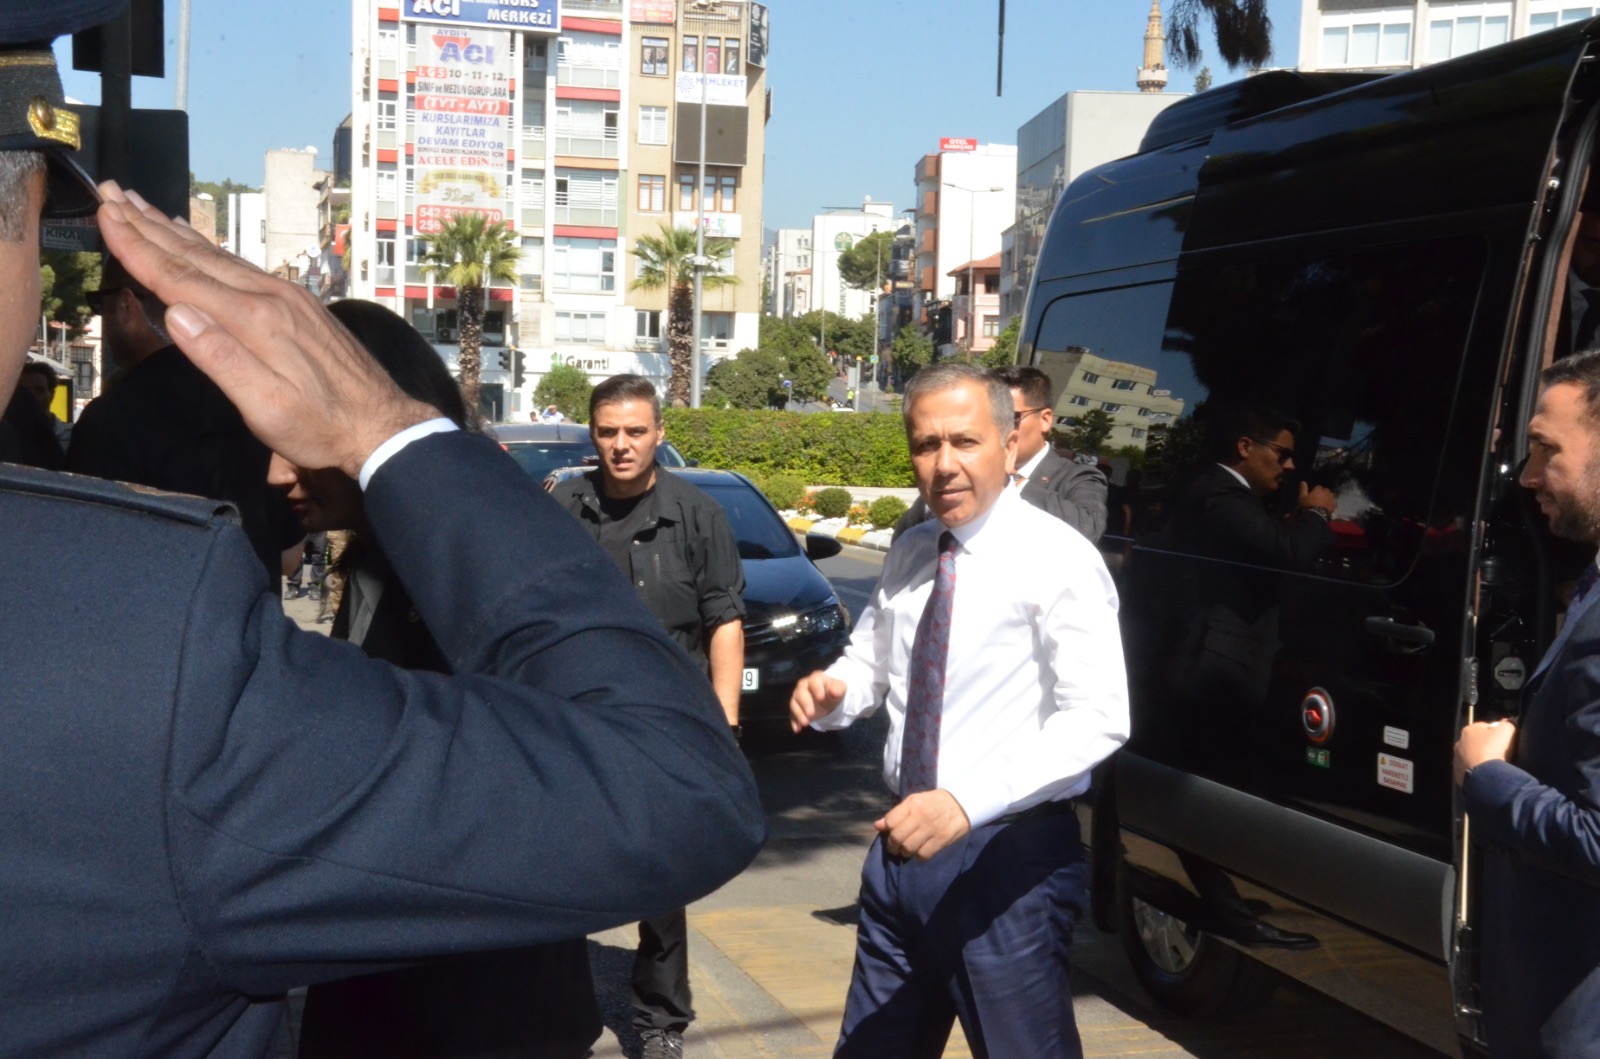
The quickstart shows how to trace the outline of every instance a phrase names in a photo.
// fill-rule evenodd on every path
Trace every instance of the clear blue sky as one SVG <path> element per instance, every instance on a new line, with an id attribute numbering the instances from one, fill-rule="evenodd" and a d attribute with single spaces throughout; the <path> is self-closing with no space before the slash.
<path id="1" fill-rule="evenodd" d="M 1017 127 L 1067 90 L 1131 90 L 1140 60 L 1149 0 L 1008 0 L 1004 96 L 994 96 L 997 0 L 771 0 L 772 53 L 768 71 L 774 106 L 767 139 L 764 226 L 805 226 L 818 207 L 857 204 L 866 196 L 910 206 L 913 165 L 945 135 L 1015 144 Z M 194 0 L 190 65 L 191 165 L 199 179 L 260 184 L 267 149 L 313 145 L 331 162 L 332 131 L 350 109 L 350 15 L 346 3 L 328 0 L 293 6 L 218 0 Z M 168 78 L 135 78 L 134 106 L 172 107 L 177 1 L 167 0 Z M 1293 66 L 1296 58 L 1299 3 L 1275 0 L 1274 65 Z M 70 48 L 58 43 L 68 94 L 98 103 L 98 77 L 68 71 Z M 1193 72 L 1174 70 L 1169 85 L 1180 92 L 1192 89 Z M 1211 63 L 1217 81 L 1231 79 L 1219 62 Z"/>

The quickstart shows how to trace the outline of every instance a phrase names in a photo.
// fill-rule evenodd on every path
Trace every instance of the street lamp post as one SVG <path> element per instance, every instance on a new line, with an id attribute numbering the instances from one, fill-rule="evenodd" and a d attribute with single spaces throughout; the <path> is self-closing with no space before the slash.
<path id="1" fill-rule="evenodd" d="M 942 186 L 965 192 L 969 195 L 969 228 L 968 295 L 969 303 L 967 341 L 969 357 L 975 344 L 976 326 L 976 303 L 974 257 L 976 195 L 982 193 L 994 193 L 1006 190 L 1003 186 L 992 186 L 988 188 L 971 188 L 948 182 L 942 182 Z"/>

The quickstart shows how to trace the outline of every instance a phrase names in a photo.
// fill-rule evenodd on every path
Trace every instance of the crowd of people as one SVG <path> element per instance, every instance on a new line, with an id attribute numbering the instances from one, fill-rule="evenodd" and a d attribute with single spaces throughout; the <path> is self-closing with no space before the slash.
<path id="1" fill-rule="evenodd" d="M 745 588 L 735 539 L 717 502 L 656 464 L 662 406 L 650 380 L 621 374 L 594 388 L 587 417 L 600 464 L 546 494 L 484 435 L 431 345 L 388 308 L 353 300 L 330 307 L 232 257 L 112 182 L 96 189 L 72 158 L 77 142 L 48 41 L 103 21 L 126 0 L 0 8 L 0 399 L 0 505 L 12 575 L 0 580 L 0 611 L 74 613 L 46 652 L 30 634 L 1 637 L 0 882 L 0 1055 L 259 1056 L 281 1047 L 286 992 L 307 985 L 300 1056 L 584 1056 L 601 1031 L 584 936 L 626 922 L 640 925 L 630 992 L 646 1057 L 678 1057 L 693 1014 L 684 908 L 749 865 L 766 835 L 752 775 L 737 747 Z M 856 955 L 836 1055 L 935 1057 L 959 1021 L 976 1055 L 1080 1056 L 1067 957 L 1089 886 L 1076 802 L 1131 731 L 1116 587 L 1096 542 L 1108 527 L 1130 536 L 1141 512 L 1134 482 L 1108 494 L 1105 472 L 1053 451 L 1052 381 L 1037 370 L 942 363 L 918 372 L 904 392 L 903 423 L 919 492 L 841 659 L 799 680 L 790 705 L 794 728 L 838 729 L 884 710 L 883 777 L 897 800 L 880 819 L 862 873 Z M 1590 711 L 1595 621 L 1580 588 L 1566 627 L 1537 671 L 1524 720 L 1474 725 L 1461 736 L 1457 781 L 1493 847 L 1509 854 L 1485 872 L 1491 895 L 1593 883 L 1595 812 L 1547 777 L 1584 767 L 1561 733 L 1568 715 Z M 1240 419 L 1173 518 L 1194 551 L 1254 549 L 1294 568 L 1325 547 L 1336 497 L 1312 486 L 1286 521 L 1262 508 L 1292 467 L 1295 424 L 1255 411 Z M 37 305 L 40 219 L 94 211 L 109 255 L 94 305 L 117 376 L 70 427 L 55 414 L 55 377 L 24 363 Z M 1562 1000 L 1596 962 L 1581 945 L 1538 967 L 1520 942 L 1551 927 L 1529 909 L 1488 917 L 1485 1008 L 1504 1054 L 1588 1054 L 1594 1014 Z M 1583 354 L 1546 372 L 1525 479 L 1559 534 L 1595 542 L 1600 354 Z M 332 636 L 301 632 L 283 615 L 283 576 L 308 567 L 315 585 L 328 534 L 342 534 Z M 1201 640 L 1192 681 L 1227 681 L 1241 703 L 1253 696 L 1253 670 Z M 1220 871 L 1184 861 L 1202 897 L 1243 904 Z M 1244 941 L 1302 948 L 1306 938 L 1248 922 Z M 29 568 L 46 547 L 74 557 L 47 586 Z M 1258 622 L 1229 643 L 1271 641 Z"/>

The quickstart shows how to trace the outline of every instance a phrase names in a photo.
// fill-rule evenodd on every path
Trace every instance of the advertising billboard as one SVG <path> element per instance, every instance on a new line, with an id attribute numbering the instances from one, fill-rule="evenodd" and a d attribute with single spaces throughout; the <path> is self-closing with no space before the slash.
<path id="1" fill-rule="evenodd" d="M 749 7 L 749 19 L 747 61 L 750 66 L 766 68 L 770 41 L 769 30 L 769 14 L 767 5 L 753 2 Z"/>
<path id="2" fill-rule="evenodd" d="M 629 11 L 629 20 L 637 23 L 674 24 L 676 17 L 676 0 L 630 0 Z"/>
<path id="3" fill-rule="evenodd" d="M 975 152 L 978 145 L 976 140 L 964 138 L 941 138 L 939 149 L 941 153 L 948 152 Z"/>
<path id="4" fill-rule="evenodd" d="M 402 18 L 407 21 L 432 22 L 464 27 L 511 28 L 522 30 L 557 32 L 560 24 L 559 0 L 402 0 Z"/>
<path id="5" fill-rule="evenodd" d="M 676 75 L 675 90 L 675 101 L 682 103 L 698 103 L 702 101 L 702 90 L 706 105 L 744 107 L 746 102 L 747 80 L 744 75 L 712 74 L 707 75 L 691 72 L 681 72 Z"/>
<path id="6" fill-rule="evenodd" d="M 415 77 L 415 209 L 413 227 L 418 235 L 436 234 L 448 221 L 463 213 L 481 214 L 489 223 L 506 219 L 506 160 L 512 132 L 510 32 L 457 26 L 418 32 Z"/>

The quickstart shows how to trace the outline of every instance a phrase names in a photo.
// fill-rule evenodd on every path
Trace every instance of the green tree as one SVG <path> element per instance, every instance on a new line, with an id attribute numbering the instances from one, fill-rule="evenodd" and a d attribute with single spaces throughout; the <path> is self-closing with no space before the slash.
<path id="1" fill-rule="evenodd" d="M 698 338 L 692 335 L 693 291 L 693 261 L 696 250 L 696 230 L 691 227 L 674 227 L 663 222 L 659 235 L 642 235 L 636 241 L 632 252 L 638 260 L 638 275 L 629 289 L 668 290 L 668 344 L 671 372 L 668 390 L 669 403 L 677 407 L 688 407 L 691 395 L 691 377 Z M 705 255 L 714 261 L 731 256 L 734 244 L 728 239 L 709 238 L 704 241 Z M 703 288 L 709 290 L 729 286 L 738 282 L 737 277 L 727 273 L 707 270 L 703 274 Z"/>
<path id="2" fill-rule="evenodd" d="M 992 370 L 1015 364 L 1017 344 L 1020 333 L 1021 317 L 1013 317 L 997 337 L 993 346 L 981 354 L 980 358 L 983 366 Z"/>
<path id="3" fill-rule="evenodd" d="M 720 361 L 708 371 L 705 382 L 707 405 L 748 410 L 757 410 L 783 407 L 788 395 L 782 384 L 786 365 L 783 356 L 764 348 L 752 349 L 746 348 L 734 357 Z"/>
<path id="4" fill-rule="evenodd" d="M 1201 21 L 1209 20 L 1213 29 L 1218 52 L 1229 69 L 1262 67 L 1271 57 L 1271 22 L 1267 14 L 1267 0 L 1173 0 L 1168 16 L 1168 52 L 1174 66 L 1191 69 L 1203 59 Z"/>
<path id="5" fill-rule="evenodd" d="M 781 357 L 784 362 L 784 375 L 792 381 L 791 399 L 803 403 L 821 401 L 834 374 L 831 364 L 805 328 L 790 320 L 769 316 L 760 319 L 759 346 Z"/>
<path id="6" fill-rule="evenodd" d="M 1212 85 L 1214 80 L 1211 72 L 1209 66 L 1202 66 L 1195 79 L 1194 90 L 1196 94 L 1209 90 Z"/>
<path id="7" fill-rule="evenodd" d="M 871 233 L 854 243 L 852 247 L 839 255 L 837 265 L 841 277 L 846 284 L 856 289 L 869 290 L 878 285 L 887 274 L 893 254 L 894 232 L 885 230 Z"/>
<path id="8" fill-rule="evenodd" d="M 41 313 L 51 320 L 68 325 L 68 338 L 74 338 L 81 334 L 92 314 L 85 296 L 86 291 L 98 289 L 101 281 L 101 257 L 97 253 L 45 250 L 41 252 Z"/>
<path id="9" fill-rule="evenodd" d="M 891 348 L 890 353 L 896 372 L 903 378 L 908 378 L 917 371 L 931 363 L 934 351 L 931 339 L 920 334 L 910 327 L 904 327 L 896 336 Z"/>
<path id="10" fill-rule="evenodd" d="M 458 371 L 463 397 L 470 416 L 479 416 L 482 328 L 485 309 L 484 286 L 497 279 L 511 284 L 519 281 L 518 261 L 521 246 L 504 222 L 489 223 L 481 213 L 463 213 L 450 220 L 429 240 L 428 249 L 418 264 L 421 272 L 437 282 L 456 289 L 459 332 Z"/>
<path id="11" fill-rule="evenodd" d="M 553 403 L 568 419 L 584 423 L 588 417 L 590 395 L 593 388 L 585 372 L 571 365 L 557 364 L 540 380 L 533 393 L 534 408 L 542 410 Z"/>
<path id="12" fill-rule="evenodd" d="M 1079 454 L 1099 455 L 1102 447 L 1110 435 L 1114 424 L 1111 416 L 1102 409 L 1096 408 L 1087 411 L 1077 417 L 1077 423 L 1066 431 L 1067 444 Z"/>
<path id="13" fill-rule="evenodd" d="M 825 322 L 826 348 L 822 351 L 835 350 L 843 357 L 866 360 L 875 350 L 875 326 L 865 313 L 860 319 L 852 319 L 832 312 L 812 311 L 794 321 L 819 345 L 823 339 Z"/>

